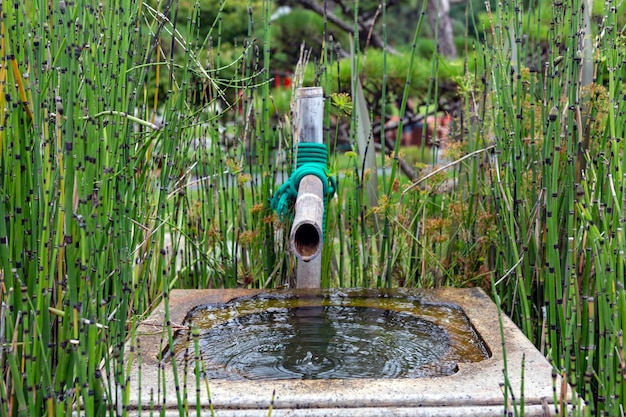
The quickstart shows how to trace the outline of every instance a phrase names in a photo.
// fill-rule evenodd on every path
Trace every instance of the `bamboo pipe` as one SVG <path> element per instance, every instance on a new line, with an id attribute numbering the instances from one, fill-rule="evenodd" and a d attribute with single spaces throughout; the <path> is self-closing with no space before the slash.
<path id="1" fill-rule="evenodd" d="M 290 245 L 298 260 L 296 276 L 296 288 L 321 288 L 321 252 L 323 240 L 324 199 L 323 186 L 320 179 L 313 175 L 308 175 L 301 180 L 295 206 L 294 220 L 290 235 Z M 323 130 L 324 102 L 323 91 L 321 87 L 312 87 L 297 89 L 296 108 L 294 117 L 296 142 L 323 143 Z"/>
<path id="2" fill-rule="evenodd" d="M 324 214 L 323 185 L 320 179 L 313 175 L 307 175 L 300 182 L 298 194 L 295 204 L 295 212 L 294 219 L 290 235 L 290 241 L 292 249 L 300 261 L 308 262 L 314 259 L 321 253 L 323 232 L 322 226 Z"/>

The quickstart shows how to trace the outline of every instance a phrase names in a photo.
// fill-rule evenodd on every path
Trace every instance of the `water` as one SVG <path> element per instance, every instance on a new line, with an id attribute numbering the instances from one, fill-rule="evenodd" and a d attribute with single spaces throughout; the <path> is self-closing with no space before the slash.
<path id="1" fill-rule="evenodd" d="M 214 379 L 344 379 L 367 378 L 413 378 L 452 375 L 456 371 L 458 362 L 475 362 L 488 358 L 488 351 L 481 339 L 475 333 L 461 309 L 453 305 L 430 303 L 421 297 L 398 295 L 376 291 L 325 291 L 320 295 L 295 296 L 291 293 L 269 294 L 255 297 L 238 299 L 225 305 L 208 305 L 190 312 L 187 324 L 199 328 L 200 334 L 196 342 L 206 375 Z M 174 350 L 177 360 L 194 360 L 195 342 L 188 334 L 180 334 Z"/>

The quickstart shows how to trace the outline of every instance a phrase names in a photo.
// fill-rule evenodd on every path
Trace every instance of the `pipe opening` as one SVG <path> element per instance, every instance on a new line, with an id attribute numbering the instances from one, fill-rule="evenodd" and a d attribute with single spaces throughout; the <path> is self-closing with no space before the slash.
<path id="1" fill-rule="evenodd" d="M 293 242 L 295 252 L 302 257 L 303 260 L 308 261 L 314 258 L 318 254 L 320 247 L 321 237 L 317 228 L 313 224 L 305 223 L 300 225 L 295 232 Z"/>

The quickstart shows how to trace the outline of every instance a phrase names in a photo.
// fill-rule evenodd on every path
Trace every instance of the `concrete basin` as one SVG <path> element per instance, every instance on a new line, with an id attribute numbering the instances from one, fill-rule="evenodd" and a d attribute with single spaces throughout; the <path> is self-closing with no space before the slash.
<path id="1" fill-rule="evenodd" d="M 162 359 L 168 339 L 165 323 L 165 304 L 161 303 L 148 318 L 139 325 L 136 339 L 127 344 L 126 356 L 130 370 L 129 392 L 132 408 L 143 414 L 162 409 L 166 415 L 178 415 L 179 395 L 189 406 L 188 414 L 212 415 L 212 409 L 216 416 L 267 416 L 271 407 L 271 416 L 501 416 L 523 402 L 525 416 L 556 415 L 560 409 L 573 407 L 569 389 L 553 371 L 551 365 L 510 320 L 503 315 L 501 328 L 496 306 L 482 290 L 443 288 L 434 290 L 393 290 L 408 296 L 428 297 L 429 302 L 458 306 L 464 312 L 476 333 L 487 347 L 491 356 L 479 362 L 459 363 L 457 372 L 451 375 L 425 378 L 277 380 L 241 380 L 203 379 L 197 392 L 194 364 L 177 364 L 178 390 L 172 363 Z M 185 328 L 185 321 L 190 311 L 202 305 L 228 303 L 235 299 L 262 294 L 260 290 L 230 289 L 226 290 L 175 290 L 169 294 L 169 317 L 173 332 Z M 512 389 L 505 397 L 504 388 L 507 377 Z M 501 330 L 506 343 L 502 343 Z"/>

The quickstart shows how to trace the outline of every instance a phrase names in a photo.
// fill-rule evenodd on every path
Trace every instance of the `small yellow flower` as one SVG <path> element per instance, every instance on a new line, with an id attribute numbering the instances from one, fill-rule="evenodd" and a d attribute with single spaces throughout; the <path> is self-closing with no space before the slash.
<path id="1" fill-rule="evenodd" d="M 250 174 L 246 174 L 240 173 L 237 177 L 237 181 L 240 186 L 244 185 L 252 180 L 252 176 Z"/>

